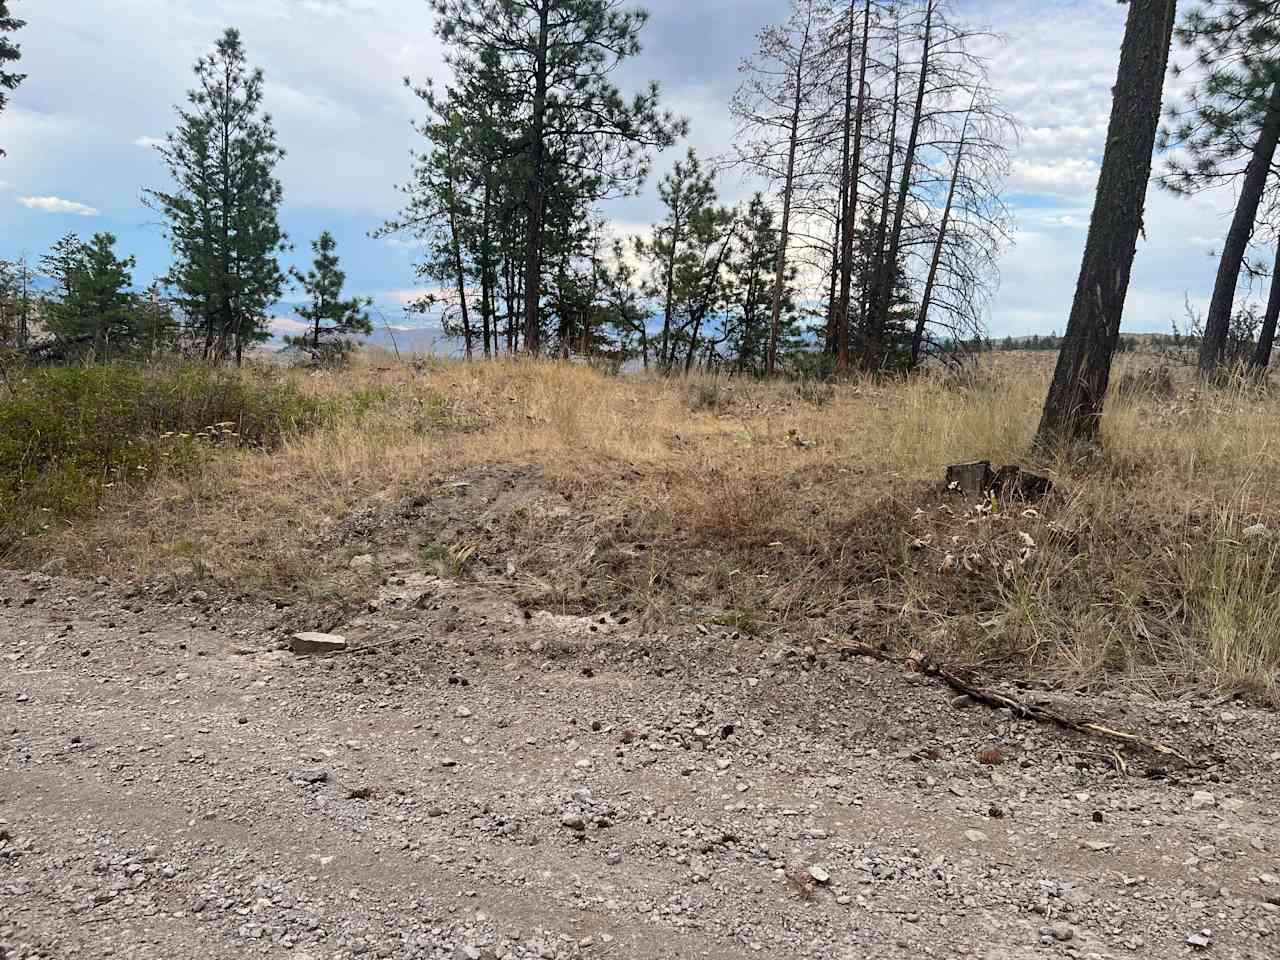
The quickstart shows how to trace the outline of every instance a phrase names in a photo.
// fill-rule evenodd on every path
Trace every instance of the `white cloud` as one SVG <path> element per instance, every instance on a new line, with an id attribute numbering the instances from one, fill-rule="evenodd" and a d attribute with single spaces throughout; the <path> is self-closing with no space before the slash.
<path id="1" fill-rule="evenodd" d="M 140 136 L 132 141 L 132 145 L 148 149 L 153 149 L 165 145 L 167 141 L 163 138 L 150 136 Z"/>
<path id="2" fill-rule="evenodd" d="M 55 196 L 29 196 L 19 198 L 18 202 L 31 209 L 53 214 L 70 214 L 85 217 L 94 217 L 99 215 L 99 211 L 95 208 L 82 203 L 68 200 Z"/>

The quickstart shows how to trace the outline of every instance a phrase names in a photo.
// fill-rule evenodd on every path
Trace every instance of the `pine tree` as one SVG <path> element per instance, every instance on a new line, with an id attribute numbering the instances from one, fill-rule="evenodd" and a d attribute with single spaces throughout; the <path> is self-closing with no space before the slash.
<path id="1" fill-rule="evenodd" d="M 114 252 L 116 237 L 109 233 L 96 233 L 83 248 L 78 261 L 71 265 L 65 279 L 67 294 L 51 309 L 48 322 L 50 330 L 65 341 L 91 343 L 91 354 L 97 361 L 129 351 L 135 342 L 136 300 L 131 290 L 134 257 L 119 259 Z"/>
<path id="2" fill-rule="evenodd" d="M 1130 0 L 1103 162 L 1074 301 L 1037 434 L 1037 443 L 1045 449 L 1096 438 L 1110 377 L 1111 362 L 1119 332 L 1138 235 L 1141 228 L 1175 16 L 1176 0 Z"/>
<path id="3" fill-rule="evenodd" d="M 1206 317 L 1199 362 L 1202 374 L 1211 374 L 1224 359 L 1240 272 L 1270 178 L 1280 136 L 1280 4 L 1274 0 L 1213 0 L 1191 10 L 1175 34 L 1191 52 L 1199 75 L 1189 91 L 1187 107 L 1172 110 L 1159 142 L 1164 149 L 1173 150 L 1161 183 L 1176 192 L 1189 193 L 1230 182 L 1239 182 L 1236 209 L 1221 251 L 1214 289 Z"/>
<path id="4" fill-rule="evenodd" d="M 311 302 L 296 311 L 310 326 L 310 331 L 302 336 L 286 338 L 290 344 L 311 351 L 316 360 L 339 362 L 354 345 L 351 336 L 372 333 L 372 324 L 365 310 L 373 304 L 369 298 L 342 298 L 345 276 L 336 253 L 336 241 L 326 229 L 312 245 L 315 256 L 313 267 L 304 274 L 296 269 L 291 270 L 292 276 L 302 287 Z"/>
<path id="5" fill-rule="evenodd" d="M 656 83 L 628 102 L 609 78 L 618 65 L 639 53 L 639 33 L 647 19 L 645 11 L 624 9 L 620 0 L 429 0 L 437 16 L 437 33 L 450 49 L 449 64 L 463 83 L 485 71 L 525 79 L 526 95 L 510 116 L 519 120 L 512 146 L 522 159 L 524 223 L 523 266 L 524 337 L 526 349 L 536 353 L 543 337 L 542 297 L 544 274 L 555 253 L 544 248 L 551 200 L 569 184 L 586 203 L 635 190 L 647 174 L 650 149 L 668 147 L 685 128 L 685 123 L 660 110 Z"/>
<path id="6" fill-rule="evenodd" d="M 41 275 L 53 282 L 54 286 L 50 294 L 52 299 L 66 299 L 71 295 L 74 272 L 82 266 L 88 248 L 75 233 L 67 233 L 56 242 L 47 254 L 43 255 L 38 262 Z"/>
<path id="7" fill-rule="evenodd" d="M 758 192 L 750 200 L 743 214 L 737 250 L 727 266 L 727 306 L 722 337 L 737 370 L 761 375 L 770 372 L 770 351 L 773 346 L 775 366 L 786 361 L 801 345 L 794 293 L 795 267 L 791 264 L 784 275 L 781 294 L 777 300 L 778 311 L 777 338 L 774 342 L 773 312 L 775 297 L 777 256 L 782 240 L 774 212 Z"/>
<path id="8" fill-rule="evenodd" d="M 16 63 L 21 57 L 20 45 L 13 42 L 5 35 L 14 33 L 25 26 L 25 22 L 12 16 L 8 8 L 7 0 L 0 0 L 0 113 L 4 110 L 8 102 L 8 94 L 16 90 L 26 76 L 3 68 L 8 64 Z M 5 151 L 0 147 L 0 157 L 6 156 Z"/>
<path id="9" fill-rule="evenodd" d="M 188 93 L 188 107 L 178 109 L 178 126 L 159 149 L 176 184 L 172 192 L 146 191 L 147 202 L 165 218 L 175 260 L 167 280 L 178 290 L 180 305 L 201 329 L 205 358 L 221 362 L 233 356 L 239 362 L 246 346 L 269 339 L 266 310 L 280 296 L 285 279 L 275 255 L 288 247 L 277 218 L 283 190 L 273 170 L 285 152 L 278 146 L 271 117 L 263 111 L 264 72 L 249 67 L 239 32 L 229 28 L 218 41 L 213 53 L 196 61 L 197 87 Z"/>

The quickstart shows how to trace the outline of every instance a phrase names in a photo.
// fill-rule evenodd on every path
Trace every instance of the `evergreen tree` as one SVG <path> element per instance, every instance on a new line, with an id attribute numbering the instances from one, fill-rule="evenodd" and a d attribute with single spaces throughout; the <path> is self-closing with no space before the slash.
<path id="1" fill-rule="evenodd" d="M 312 245 L 315 256 L 313 267 L 305 274 L 295 269 L 290 272 L 311 300 L 307 305 L 299 308 L 297 313 L 312 327 L 307 334 L 286 339 L 290 344 L 311 351 L 315 358 L 333 361 L 340 360 L 353 346 L 352 335 L 372 333 L 372 324 L 365 309 L 373 304 L 369 298 L 342 298 L 345 274 L 340 268 L 335 239 L 326 229 Z"/>
<path id="2" fill-rule="evenodd" d="M 52 281 L 55 286 L 49 297 L 56 300 L 65 299 L 71 295 L 72 289 L 73 274 L 82 265 L 87 252 L 87 247 L 75 233 L 67 233 L 56 242 L 47 254 L 43 255 L 38 262 L 41 275 Z"/>
<path id="3" fill-rule="evenodd" d="M 66 295 L 49 310 L 48 329 L 68 342 L 91 344 L 92 357 L 99 360 L 131 350 L 135 340 L 136 301 L 131 289 L 134 258 L 119 259 L 114 252 L 116 237 L 109 233 L 96 233 L 82 249 L 78 261 L 70 265 L 65 279 Z"/>
<path id="4" fill-rule="evenodd" d="M 273 171 L 285 152 L 278 147 L 271 117 L 263 111 L 264 73 L 249 67 L 239 32 L 228 28 L 209 56 L 200 58 L 194 67 L 198 86 L 188 93 L 188 107 L 178 109 L 178 126 L 159 149 L 176 184 L 172 191 L 146 191 L 147 202 L 165 218 L 175 260 L 167 280 L 178 290 L 180 306 L 201 329 L 204 357 L 220 362 L 234 356 L 239 363 L 245 346 L 268 339 L 267 308 L 280 297 L 285 279 L 275 256 L 287 246 L 277 218 L 283 190 Z"/>
<path id="5" fill-rule="evenodd" d="M 1239 182 L 1236 207 L 1222 250 L 1200 350 L 1200 370 L 1209 375 L 1224 359 L 1240 272 L 1271 175 L 1280 135 L 1280 3 L 1275 0 L 1212 0 L 1192 9 L 1176 32 L 1179 40 L 1191 51 L 1197 73 L 1185 108 L 1172 110 L 1161 136 L 1161 146 L 1172 151 L 1162 183 L 1176 192 L 1188 193 L 1229 182 Z"/>
<path id="6" fill-rule="evenodd" d="M 749 201 L 742 218 L 738 248 L 727 267 L 727 306 L 722 337 L 737 369 L 763 375 L 768 369 L 778 251 L 782 242 L 775 214 L 758 192 Z M 782 293 L 778 301 L 778 335 L 775 359 L 783 364 L 802 344 L 794 297 L 795 266 L 789 265 L 783 279 Z"/>
<path id="7" fill-rule="evenodd" d="M 7 35 L 12 34 L 24 26 L 25 22 L 12 16 L 8 8 L 7 0 L 0 0 L 0 113 L 7 106 L 9 93 L 14 92 L 24 79 L 25 75 L 4 69 L 6 65 L 16 63 L 21 57 L 20 45 L 13 42 Z M 5 156 L 5 151 L 0 147 L 0 157 Z"/>
<path id="8" fill-rule="evenodd" d="M 648 18 L 644 11 L 624 9 L 620 0 L 429 0 L 437 16 L 437 33 L 450 49 L 448 61 L 462 85 L 468 85 L 482 76 L 523 78 L 524 94 L 508 115 L 515 125 L 505 153 L 519 157 L 524 227 L 522 258 L 525 347 L 536 353 L 543 337 L 542 294 L 548 263 L 555 263 L 554 252 L 545 247 L 551 201 L 559 196 L 562 210 L 578 206 L 570 198 L 590 203 L 634 190 L 646 176 L 650 149 L 669 146 L 686 125 L 660 110 L 656 84 L 627 102 L 609 77 L 618 65 L 639 53 L 639 32 Z"/>

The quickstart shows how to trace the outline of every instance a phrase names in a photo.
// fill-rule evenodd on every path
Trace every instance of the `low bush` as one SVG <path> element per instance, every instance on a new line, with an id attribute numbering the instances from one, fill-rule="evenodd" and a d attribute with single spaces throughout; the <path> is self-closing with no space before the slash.
<path id="1" fill-rule="evenodd" d="M 145 483 L 159 474 L 195 470 L 216 447 L 276 448 L 288 434 L 325 422 L 336 410 L 335 402 L 306 395 L 283 376 L 269 370 L 235 371 L 192 365 L 154 368 L 122 365 L 47 367 L 8 377 L 8 390 L 0 393 L 0 554 L 9 554 L 24 538 L 94 507 L 106 489 L 121 484 Z"/>

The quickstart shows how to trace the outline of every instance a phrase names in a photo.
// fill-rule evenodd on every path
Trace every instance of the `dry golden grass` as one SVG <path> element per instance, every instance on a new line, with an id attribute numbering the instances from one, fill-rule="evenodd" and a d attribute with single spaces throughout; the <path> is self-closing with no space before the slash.
<path id="1" fill-rule="evenodd" d="M 652 624 L 694 616 L 751 631 L 919 645 L 971 660 L 996 660 L 1087 683 L 1105 676 L 1165 690 L 1201 681 L 1275 697 L 1280 653 L 1280 566 L 1275 539 L 1242 537 L 1247 526 L 1280 520 L 1280 398 L 1251 387 L 1200 393 L 1183 383 L 1171 396 L 1132 391 L 1113 399 L 1104 424 L 1105 454 L 1086 463 L 1028 463 L 1028 449 L 1050 372 L 1047 357 L 1009 357 L 963 386 L 938 378 L 825 385 L 705 379 L 611 378 L 580 365 L 528 362 L 404 364 L 367 359 L 348 372 L 290 373 L 310 393 L 339 396 L 359 390 L 381 399 L 320 431 L 291 439 L 274 453 L 238 452 L 212 462 L 202 475 L 114 493 L 93 518 L 55 530 L 35 547 L 84 571 L 144 575 L 181 569 L 254 586 L 333 592 L 349 574 L 329 533 L 355 510 L 413 495 L 439 496 L 443 480 L 525 467 L 542 488 L 573 503 L 574 523 L 511 515 L 505 541 L 562 607 L 631 607 Z M 967 505 L 940 490 L 946 463 L 979 458 L 1031 466 L 1053 475 L 1063 493 L 1033 510 Z"/>

